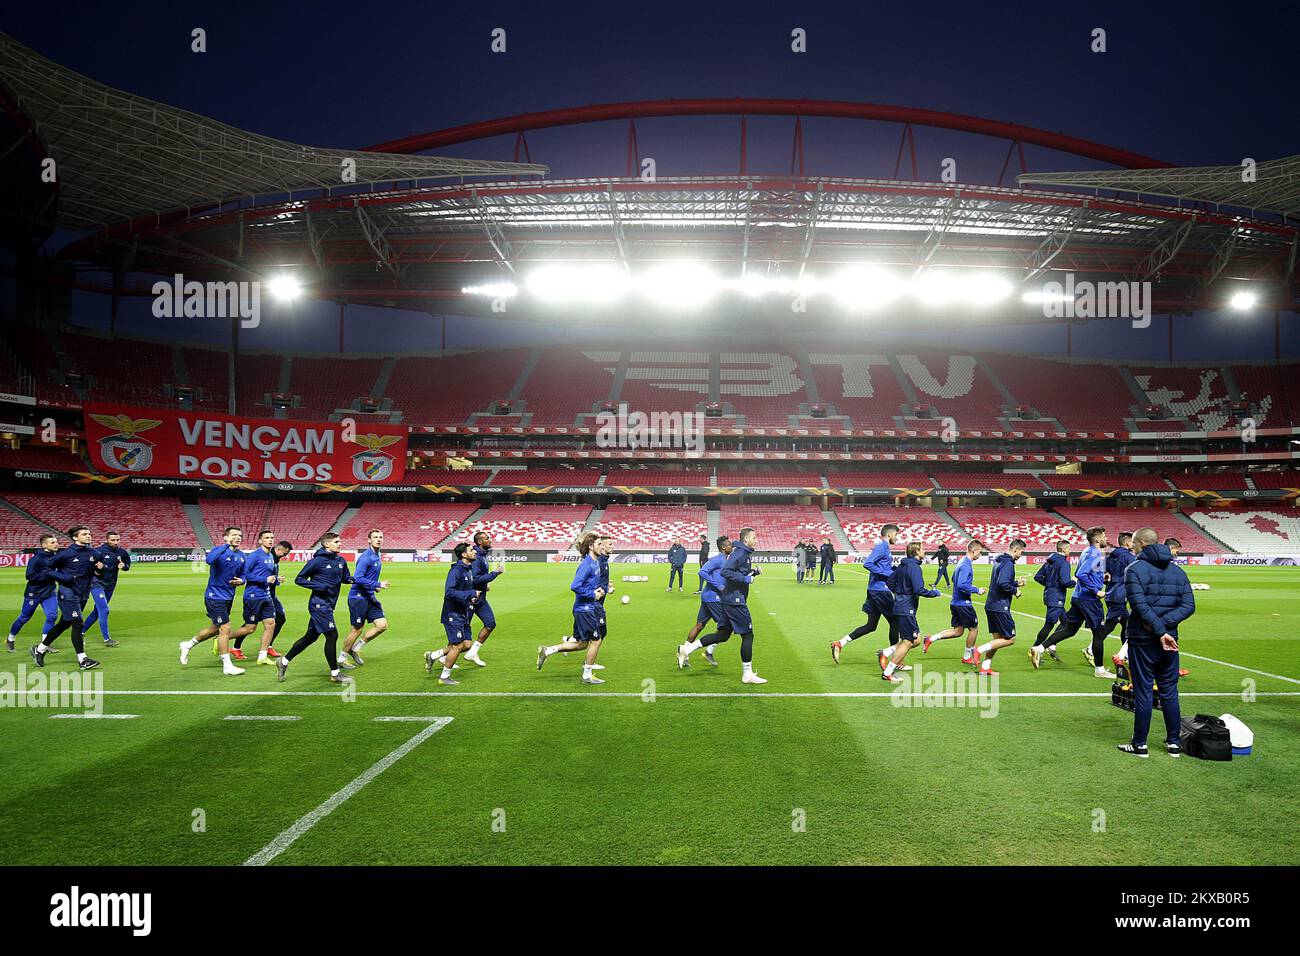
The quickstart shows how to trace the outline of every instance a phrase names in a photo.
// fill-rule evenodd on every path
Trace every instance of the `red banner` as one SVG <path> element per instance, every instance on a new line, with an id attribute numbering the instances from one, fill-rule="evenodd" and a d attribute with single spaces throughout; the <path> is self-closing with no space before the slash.
<path id="1" fill-rule="evenodd" d="M 263 482 L 392 484 L 404 479 L 408 432 L 405 426 L 339 422 L 313 422 L 235 417 L 216 413 L 90 403 L 85 407 L 85 426 L 92 462 L 108 474 L 240 480 Z"/>

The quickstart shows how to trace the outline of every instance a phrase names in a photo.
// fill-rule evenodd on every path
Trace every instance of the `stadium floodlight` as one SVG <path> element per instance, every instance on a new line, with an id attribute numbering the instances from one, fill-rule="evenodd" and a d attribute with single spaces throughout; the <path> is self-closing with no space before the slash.
<path id="1" fill-rule="evenodd" d="M 1230 305 L 1233 309 L 1241 311 L 1249 310 L 1255 307 L 1257 303 L 1257 298 L 1254 293 L 1246 291 L 1238 291 L 1231 296 Z"/>
<path id="2" fill-rule="evenodd" d="M 1008 280 L 995 273 L 976 273 L 962 279 L 962 297 L 964 301 L 976 307 L 994 305 L 1008 298 L 1013 293 L 1013 286 Z"/>
<path id="3" fill-rule="evenodd" d="M 794 287 L 794 282 L 790 278 L 775 276 L 765 276 L 752 273 L 748 273 L 727 285 L 750 297 L 757 297 L 769 294 L 788 294 Z"/>
<path id="4" fill-rule="evenodd" d="M 531 272 L 525 282 L 528 293 L 544 300 L 563 301 L 611 302 L 626 294 L 630 285 L 627 275 L 620 269 L 609 262 L 596 264 L 543 266 Z"/>
<path id="5" fill-rule="evenodd" d="M 273 277 L 268 283 L 268 288 L 273 297 L 281 301 L 291 301 L 301 296 L 302 288 L 298 280 L 292 276 L 285 274 Z"/>
<path id="6" fill-rule="evenodd" d="M 461 287 L 461 293 L 467 295 L 481 295 L 496 298 L 505 298 L 512 297 L 518 294 L 518 287 L 512 282 L 501 282 Z"/>
<path id="7" fill-rule="evenodd" d="M 851 267 L 832 277 L 827 284 L 828 291 L 843 305 L 855 311 L 873 310 L 890 304 L 903 295 L 906 287 L 900 277 L 886 270 L 873 267 Z"/>
<path id="8" fill-rule="evenodd" d="M 683 262 L 658 266 L 641 275 L 637 284 L 641 293 L 663 305 L 686 306 L 702 305 L 718 293 L 723 284 L 712 272 L 700 264 Z"/>
<path id="9" fill-rule="evenodd" d="M 1053 291 L 1047 288 L 1024 292 L 1020 299 L 1026 304 L 1039 304 L 1073 302 L 1076 298 L 1074 294 L 1063 291 Z"/>
<path id="10" fill-rule="evenodd" d="M 936 307 L 954 304 L 960 300 L 962 292 L 961 284 L 957 277 L 949 272 L 928 270 L 912 282 L 912 292 L 916 299 L 926 306 Z"/>

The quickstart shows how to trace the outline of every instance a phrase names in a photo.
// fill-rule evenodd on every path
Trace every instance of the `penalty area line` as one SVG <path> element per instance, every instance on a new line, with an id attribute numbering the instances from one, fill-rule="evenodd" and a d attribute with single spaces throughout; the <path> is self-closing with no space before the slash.
<path id="1" fill-rule="evenodd" d="M 449 717 L 434 717 L 431 723 L 408 740 L 385 756 L 322 803 L 279 834 L 264 847 L 242 864 L 248 866 L 264 866 L 281 854 L 298 839 L 383 772 L 434 734 L 441 730 L 455 718 Z"/>

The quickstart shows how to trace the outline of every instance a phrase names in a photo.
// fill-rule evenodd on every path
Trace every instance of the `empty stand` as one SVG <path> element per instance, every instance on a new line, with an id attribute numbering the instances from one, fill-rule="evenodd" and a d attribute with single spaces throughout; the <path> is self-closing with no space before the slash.
<path id="1" fill-rule="evenodd" d="M 975 356 L 935 352 L 897 354 L 899 367 L 909 380 L 919 403 L 931 405 L 938 409 L 940 417 L 951 416 L 961 430 L 999 430 L 1003 428 L 1000 420 L 1005 400 Z"/>
<path id="2" fill-rule="evenodd" d="M 526 409 L 533 414 L 528 424 L 535 426 L 573 426 L 578 415 L 592 412 L 594 407 L 608 398 L 614 375 L 607 370 L 608 361 L 594 360 L 585 353 L 570 349 L 550 348 L 543 350 L 525 385 L 521 397 L 527 402 Z"/>
<path id="3" fill-rule="evenodd" d="M 697 551 L 700 534 L 707 534 L 707 510 L 702 506 L 638 505 L 613 505 L 608 507 L 595 527 L 596 532 L 613 536 L 616 550 L 627 550 L 642 546 L 653 550 L 666 549 L 675 541 L 680 540 L 692 555 Z"/>
<path id="4" fill-rule="evenodd" d="M 853 427 L 861 429 L 892 430 L 897 428 L 902 405 L 908 400 L 886 356 L 877 354 L 843 354 L 815 353 L 810 355 L 812 374 L 822 403 L 833 405 L 838 413 L 850 417 Z"/>
<path id="5" fill-rule="evenodd" d="M 718 471 L 716 475 L 716 486 L 723 488 L 752 487 L 803 487 L 822 488 L 821 471 L 800 471 L 794 470 L 782 471 L 756 470 L 740 471 Z"/>
<path id="6" fill-rule="evenodd" d="M 1033 406 L 1044 417 L 1054 418 L 1067 430 L 1092 431 L 1122 431 L 1136 399 L 1124 376 L 1111 365 L 1056 361 L 1027 357 L 991 355 L 985 359 L 1003 384 L 1019 402 Z M 1031 428 L 1033 423 L 1025 423 L 1023 427 Z"/>
<path id="7" fill-rule="evenodd" d="M 504 349 L 437 357 L 407 357 L 397 358 L 383 396 L 392 399 L 394 409 L 402 413 L 404 422 L 419 425 L 464 425 L 471 414 L 486 410 L 491 402 L 509 395 L 529 355 L 528 349 Z"/>
<path id="8" fill-rule="evenodd" d="M 291 365 L 290 392 L 298 397 L 299 404 L 287 410 L 287 417 L 297 420 L 326 421 L 336 410 L 348 408 L 359 398 L 370 395 L 383 365 L 383 358 L 352 358 L 340 361 L 341 357 L 294 358 Z"/>
<path id="9" fill-rule="evenodd" d="M 9 469 L 24 469 L 54 471 L 87 471 L 87 465 L 83 459 L 65 448 L 54 446 L 27 445 L 16 450 L 4 445 L 0 447 L 0 468 Z"/>
<path id="10" fill-rule="evenodd" d="M 1261 472 L 1250 472 L 1249 476 L 1257 489 L 1268 490 L 1286 488 L 1300 488 L 1300 471 Z"/>
<path id="11" fill-rule="evenodd" d="M 736 539 L 742 527 L 753 527 L 757 533 L 759 550 L 779 550 L 790 549 L 800 540 L 814 539 L 819 543 L 824 538 L 836 539 L 818 507 L 806 505 L 763 503 L 759 504 L 723 504 L 721 508 L 721 532 Z"/>
<path id="12" fill-rule="evenodd" d="M 827 472 L 826 479 L 831 488 L 899 488 L 922 489 L 931 487 L 933 483 L 929 475 L 918 471 L 844 471 Z"/>
<path id="13" fill-rule="evenodd" d="M 194 532 L 178 498 L 165 496 L 138 496 L 68 493 L 38 493 L 12 492 L 3 496 L 18 507 L 62 532 L 73 526 L 83 524 L 90 528 L 96 544 L 102 543 L 103 535 L 110 530 L 120 531 L 125 548 L 192 548 L 198 545 Z M 61 546 L 68 544 L 66 538 L 61 536 Z"/>
<path id="14" fill-rule="evenodd" d="M 572 545 L 591 513 L 590 505 L 503 504 L 492 507 L 483 517 L 474 521 L 458 535 L 458 540 L 469 540 L 480 530 L 488 532 L 495 546 L 507 548 L 564 550 Z"/>
<path id="15" fill-rule="evenodd" d="M 1070 540 L 1072 547 L 1081 547 L 1085 543 L 1082 533 L 1054 514 L 1036 509 L 984 508 L 950 508 L 948 514 L 959 523 L 967 536 L 980 539 L 991 553 L 1005 551 L 1013 539 L 1019 538 L 1025 541 L 1029 551 L 1038 552 L 1053 551 L 1058 539 Z"/>
<path id="16" fill-rule="evenodd" d="M 628 357 L 628 365 L 618 401 L 627 403 L 630 411 L 656 412 L 693 411 L 697 404 L 708 400 L 711 363 L 709 352 L 673 352 L 631 351 Z"/>
<path id="17" fill-rule="evenodd" d="M 599 468 L 554 469 L 538 468 L 515 469 L 503 468 L 497 472 L 492 483 L 493 486 L 523 485 L 530 486 L 594 486 L 598 483 L 601 473 Z"/>
<path id="18" fill-rule="evenodd" d="M 1062 507 L 1058 509 L 1059 513 L 1083 529 L 1095 525 L 1107 528 L 1109 542 L 1114 546 L 1119 531 L 1134 531 L 1143 526 L 1152 526 L 1162 541 L 1170 536 L 1182 541 L 1183 551 L 1201 553 L 1218 553 L 1224 550 L 1222 546 L 1199 533 L 1196 528 L 1181 520 L 1174 512 L 1161 508 L 1139 508 Z"/>
<path id="19" fill-rule="evenodd" d="M 340 532 L 344 547 L 352 549 L 365 547 L 369 530 L 376 527 L 384 531 L 384 548 L 426 550 L 434 547 L 458 529 L 478 508 L 477 504 L 470 502 L 436 503 L 388 502 L 365 502 Z"/>
<path id="20" fill-rule="evenodd" d="M 1031 492 L 1043 486 L 1034 475 L 1027 473 L 967 472 L 947 471 L 943 472 L 931 471 L 930 475 L 939 489 L 974 489 L 978 490 L 997 489 L 1017 489 Z"/>
<path id="21" fill-rule="evenodd" d="M 869 551 L 880 539 L 880 530 L 886 523 L 899 526 L 899 533 L 892 548 L 893 552 L 902 552 L 911 541 L 921 541 L 929 552 L 944 544 L 954 551 L 964 546 L 968 538 L 932 510 L 921 508 L 855 507 L 836 507 L 834 511 L 852 547 L 859 551 Z"/>
<path id="22" fill-rule="evenodd" d="M 736 413 L 745 416 L 746 427 L 789 427 L 789 416 L 797 412 L 800 404 L 808 402 L 807 392 L 795 357 L 785 352 L 723 352 L 720 356 L 720 374 L 719 401 L 732 404 Z"/>
<path id="23" fill-rule="evenodd" d="M 1227 405 L 1229 398 L 1226 381 L 1222 370 L 1169 367 L 1148 368 L 1132 366 L 1131 371 L 1136 382 L 1145 393 L 1149 403 L 1168 408 L 1174 418 L 1191 422 L 1194 428 L 1213 431 L 1222 429 L 1230 420 Z M 1146 428 L 1148 423 L 1138 423 Z M 1152 421 L 1151 426 L 1159 424 Z"/>
<path id="24" fill-rule="evenodd" d="M 660 486 L 705 487 L 710 485 L 712 469 L 693 471 L 670 469 L 621 469 L 610 466 L 605 482 L 606 487 L 613 486 Z"/>
<path id="25" fill-rule="evenodd" d="M 1188 516 L 1216 539 L 1238 552 L 1261 554 L 1300 554 L 1300 509 L 1277 507 L 1188 512 Z M 1185 536 L 1179 537 L 1186 543 Z"/>
<path id="26" fill-rule="evenodd" d="M 1076 490 L 1097 489 L 1106 490 L 1144 490 L 1173 492 L 1168 483 L 1159 475 L 1096 473 L 1073 475 L 1043 473 L 1038 476 L 1051 489 Z"/>
<path id="27" fill-rule="evenodd" d="M 263 528 L 273 531 L 278 539 L 290 540 L 297 548 L 314 548 L 318 538 L 332 527 L 344 510 L 345 502 L 328 499 L 300 501 L 280 499 L 223 499 L 201 498 L 198 506 L 213 542 L 220 542 L 225 526 L 239 526 L 243 533 L 242 549 L 249 550 L 256 546 L 256 536 Z"/>

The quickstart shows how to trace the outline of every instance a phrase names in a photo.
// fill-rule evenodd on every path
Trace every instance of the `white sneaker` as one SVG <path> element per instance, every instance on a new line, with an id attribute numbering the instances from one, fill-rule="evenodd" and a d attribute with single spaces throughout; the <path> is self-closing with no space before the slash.
<path id="1" fill-rule="evenodd" d="M 759 676 L 756 672 L 751 671 L 742 675 L 742 683 L 749 684 L 766 684 L 767 680 Z"/>
<path id="2" fill-rule="evenodd" d="M 243 668 L 232 666 L 223 669 L 223 675 L 228 676 L 237 676 L 245 673 L 245 669 Z"/>
<path id="3" fill-rule="evenodd" d="M 586 676 L 581 679 L 583 683 L 591 685 L 599 685 L 607 682 L 598 677 L 592 675 L 590 676 Z"/>
<path id="4" fill-rule="evenodd" d="M 471 654 L 467 653 L 464 658 L 480 667 L 487 667 L 486 663 L 481 660 L 476 654 Z"/>
<path id="5" fill-rule="evenodd" d="M 1115 679 L 1117 675 L 1103 667 L 1099 667 L 1094 670 L 1095 676 L 1099 678 Z"/>
<path id="6" fill-rule="evenodd" d="M 606 665 L 595 664 L 591 666 L 593 671 L 596 670 L 604 670 Z"/>
<path id="7" fill-rule="evenodd" d="M 179 642 L 180 660 L 181 665 L 187 665 L 188 661 L 188 658 L 191 648 L 187 646 L 188 642 Z"/>
<path id="8" fill-rule="evenodd" d="M 685 645 L 678 645 L 676 652 L 676 657 L 677 663 L 679 670 L 689 668 L 689 655 L 684 651 Z"/>

